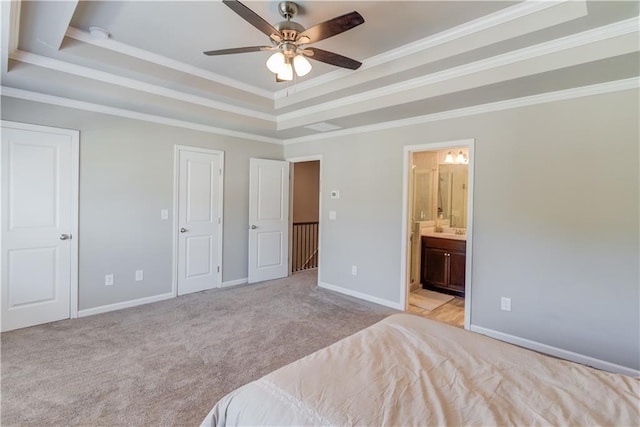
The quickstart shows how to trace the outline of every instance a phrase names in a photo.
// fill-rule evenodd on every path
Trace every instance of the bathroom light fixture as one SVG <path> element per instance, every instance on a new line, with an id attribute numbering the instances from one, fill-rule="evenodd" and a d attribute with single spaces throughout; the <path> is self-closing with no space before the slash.
<path id="1" fill-rule="evenodd" d="M 454 155 L 452 151 L 449 151 L 445 157 L 444 162 L 446 164 L 468 164 L 468 156 L 461 149 L 454 159 Z"/>
<path id="2" fill-rule="evenodd" d="M 446 156 L 444 162 L 445 163 L 454 163 L 453 154 L 451 151 L 449 151 Z"/>
<path id="3" fill-rule="evenodd" d="M 461 151 L 460 151 L 456 157 L 456 163 L 460 164 L 467 163 L 467 159 L 465 154 Z"/>

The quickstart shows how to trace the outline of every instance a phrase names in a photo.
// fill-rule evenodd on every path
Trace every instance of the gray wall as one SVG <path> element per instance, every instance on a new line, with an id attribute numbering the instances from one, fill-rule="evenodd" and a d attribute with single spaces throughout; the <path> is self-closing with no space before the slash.
<path id="1" fill-rule="evenodd" d="M 321 281 L 399 303 L 400 293 L 400 253 L 402 210 L 402 154 L 404 145 L 476 138 L 473 220 L 472 324 L 557 347 L 636 369 L 640 368 L 639 175 L 638 90 L 631 90 L 407 127 L 285 146 L 285 157 L 323 154 Z M 512 312 L 500 312 L 500 296 L 512 298 Z M 342 192 L 339 201 L 328 198 L 330 189 Z M 328 221 L 329 209 L 338 212 L 336 221 Z M 350 274 L 353 264 L 358 265 L 358 277 Z"/>
<path id="2" fill-rule="evenodd" d="M 225 151 L 223 281 L 242 279 L 247 277 L 249 157 L 281 159 L 283 150 L 281 146 L 216 135 L 145 122 L 2 97 L 2 119 L 21 122 L 80 130 L 79 265 L 79 310 L 171 292 L 172 272 L 172 229 L 174 144 L 203 147 Z M 116 281 L 112 287 L 104 287 L 104 276 L 113 272 Z M 144 282 L 134 282 L 134 271 L 144 269 Z M 164 208 L 169 209 L 170 218 L 167 222 L 160 219 L 160 211 Z"/>

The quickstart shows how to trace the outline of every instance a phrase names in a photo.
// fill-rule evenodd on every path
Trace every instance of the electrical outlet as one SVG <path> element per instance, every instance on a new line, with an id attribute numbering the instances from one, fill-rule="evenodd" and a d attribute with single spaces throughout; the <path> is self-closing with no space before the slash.
<path id="1" fill-rule="evenodd" d="M 142 281 L 143 279 L 143 270 L 136 270 L 135 275 L 135 280 L 138 281 Z"/>
<path id="2" fill-rule="evenodd" d="M 352 265 L 351 269 L 351 273 L 353 276 L 357 276 L 357 267 L 356 265 Z"/>
<path id="3" fill-rule="evenodd" d="M 113 286 L 114 284 L 114 275 L 112 274 L 108 274 L 106 275 L 105 276 L 105 286 Z"/>
<path id="4" fill-rule="evenodd" d="M 506 311 L 511 311 L 511 298 L 501 297 L 501 310 Z"/>

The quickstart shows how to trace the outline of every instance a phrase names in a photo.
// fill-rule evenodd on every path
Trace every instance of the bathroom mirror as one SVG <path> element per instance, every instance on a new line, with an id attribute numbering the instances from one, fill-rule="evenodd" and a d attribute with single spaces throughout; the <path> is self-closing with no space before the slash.
<path id="1" fill-rule="evenodd" d="M 438 215 L 442 214 L 442 218 L 450 220 L 450 227 L 455 228 L 466 228 L 467 224 L 467 199 L 468 177 L 468 165 L 464 164 L 440 164 L 438 167 L 438 182 L 437 211 Z"/>

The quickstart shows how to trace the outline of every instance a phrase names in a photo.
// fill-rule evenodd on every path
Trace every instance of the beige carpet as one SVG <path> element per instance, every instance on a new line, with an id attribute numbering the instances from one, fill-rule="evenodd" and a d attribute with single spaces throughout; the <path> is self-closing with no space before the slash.
<path id="1" fill-rule="evenodd" d="M 207 291 L 142 306 L 73 320 L 67 320 L 5 333 L 1 337 L 1 425 L 65 426 L 70 425 L 132 426 L 163 425 L 197 426 L 217 400 L 230 391 L 271 371 L 332 343 L 380 320 L 395 311 L 316 287 L 316 271 L 306 271 L 288 278 L 259 284 Z"/>
<path id="2" fill-rule="evenodd" d="M 409 301 L 410 305 L 411 305 L 427 310 L 431 311 L 450 301 L 454 298 L 453 296 L 432 291 L 424 289 L 419 289 L 410 293 Z"/>

